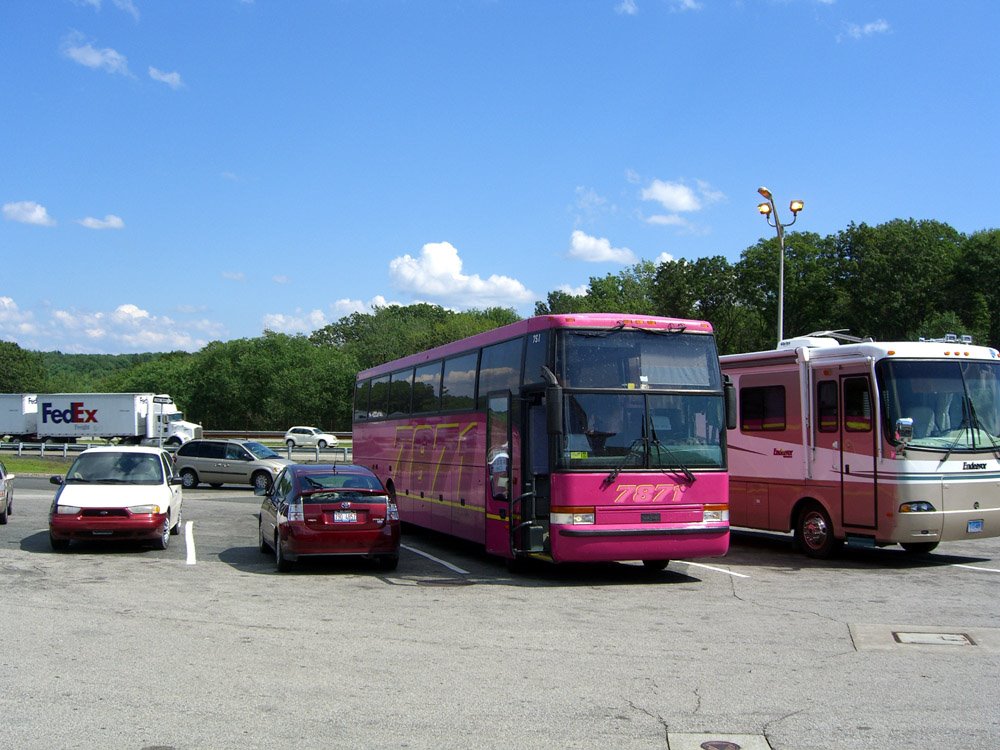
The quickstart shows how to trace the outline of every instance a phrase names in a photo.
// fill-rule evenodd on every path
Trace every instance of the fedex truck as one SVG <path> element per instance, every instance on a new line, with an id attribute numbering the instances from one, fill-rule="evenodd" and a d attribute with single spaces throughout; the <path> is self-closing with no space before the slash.
<path id="1" fill-rule="evenodd" d="M 169 445 L 179 445 L 202 434 L 202 426 L 185 421 L 169 395 L 146 393 L 63 393 L 34 395 L 34 412 L 24 412 L 24 420 L 34 419 L 31 431 L 15 433 L 24 438 L 30 436 L 40 441 L 73 442 L 79 439 L 99 438 L 133 444 L 159 442 Z M 0 433 L 16 434 L 3 428 Z M 7 398 L 20 394 L 5 394 Z"/>
<path id="2" fill-rule="evenodd" d="M 37 394 L 0 394 L 0 438 L 7 436 L 16 441 L 26 441 L 35 437 L 37 408 Z"/>
<path id="3" fill-rule="evenodd" d="M 906 342 L 840 341 L 826 332 L 782 341 L 777 350 L 721 356 L 722 372 L 731 378 L 737 391 L 738 425 L 728 431 L 730 479 L 730 522 L 734 526 L 794 533 L 796 545 L 810 557 L 827 557 L 848 538 L 863 539 L 878 546 L 898 544 L 911 553 L 927 553 L 943 541 L 1000 536 L 1000 352 L 953 336 L 937 341 Z"/>

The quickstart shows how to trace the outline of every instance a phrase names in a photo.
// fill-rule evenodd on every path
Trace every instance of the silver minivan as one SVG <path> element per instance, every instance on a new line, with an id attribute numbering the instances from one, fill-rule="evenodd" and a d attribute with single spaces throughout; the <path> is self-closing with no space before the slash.
<path id="1" fill-rule="evenodd" d="M 176 468 L 182 479 L 184 488 L 191 489 L 202 483 L 206 483 L 213 487 L 218 487 L 224 484 L 243 484 L 252 486 L 256 489 L 267 490 L 280 470 L 292 462 L 282 457 L 270 448 L 258 442 L 245 440 L 227 440 L 195 439 L 186 443 L 177 450 L 175 457 Z"/>

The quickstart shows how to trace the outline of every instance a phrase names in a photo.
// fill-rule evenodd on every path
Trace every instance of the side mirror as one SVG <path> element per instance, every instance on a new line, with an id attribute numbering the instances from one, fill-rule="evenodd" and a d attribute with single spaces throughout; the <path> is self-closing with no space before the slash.
<path id="1" fill-rule="evenodd" d="M 169 479 L 170 486 L 179 485 L 183 486 L 184 481 L 182 477 L 178 476 L 174 476 Z"/>
<path id="2" fill-rule="evenodd" d="M 914 422 L 912 418 L 904 417 L 896 420 L 895 427 L 894 440 L 898 443 L 905 447 L 913 439 L 913 426 Z"/>
<path id="3" fill-rule="evenodd" d="M 724 393 L 725 409 L 726 427 L 731 430 L 737 428 L 737 413 L 736 394 L 735 387 L 729 375 L 724 375 Z"/>
<path id="4" fill-rule="evenodd" d="M 547 430 L 549 435 L 560 435 L 563 431 L 563 390 L 561 386 L 553 385 L 546 388 L 546 402 Z"/>
<path id="5" fill-rule="evenodd" d="M 61 475 L 55 475 L 51 476 L 49 480 L 50 484 L 59 485 L 64 485 L 65 478 Z"/>

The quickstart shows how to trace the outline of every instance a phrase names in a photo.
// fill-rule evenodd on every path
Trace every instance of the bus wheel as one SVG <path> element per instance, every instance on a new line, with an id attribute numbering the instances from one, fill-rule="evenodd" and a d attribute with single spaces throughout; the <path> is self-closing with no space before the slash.
<path id="1" fill-rule="evenodd" d="M 643 560 L 642 562 L 645 569 L 650 572 L 657 572 L 665 570 L 669 564 L 669 560 Z"/>
<path id="2" fill-rule="evenodd" d="M 915 555 L 926 554 L 931 552 L 938 546 L 938 542 L 913 542 L 911 543 L 901 543 L 902 548 L 908 553 Z"/>
<path id="3" fill-rule="evenodd" d="M 817 503 L 811 503 L 803 508 L 798 517 L 795 528 L 795 540 L 798 547 L 808 556 L 819 559 L 829 558 L 842 545 L 842 540 L 838 540 L 834 537 L 832 524 L 829 516 L 825 509 Z"/>

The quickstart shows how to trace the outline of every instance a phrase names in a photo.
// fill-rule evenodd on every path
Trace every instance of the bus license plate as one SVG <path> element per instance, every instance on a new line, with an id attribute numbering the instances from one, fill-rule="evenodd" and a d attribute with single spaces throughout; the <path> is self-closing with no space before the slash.
<path id="1" fill-rule="evenodd" d="M 983 520 L 979 519 L 980 520 L 972 520 L 968 522 L 967 527 L 967 533 L 981 533 L 983 530 Z"/>
<path id="2" fill-rule="evenodd" d="M 334 522 L 357 522 L 357 513 L 354 511 L 334 511 Z"/>

